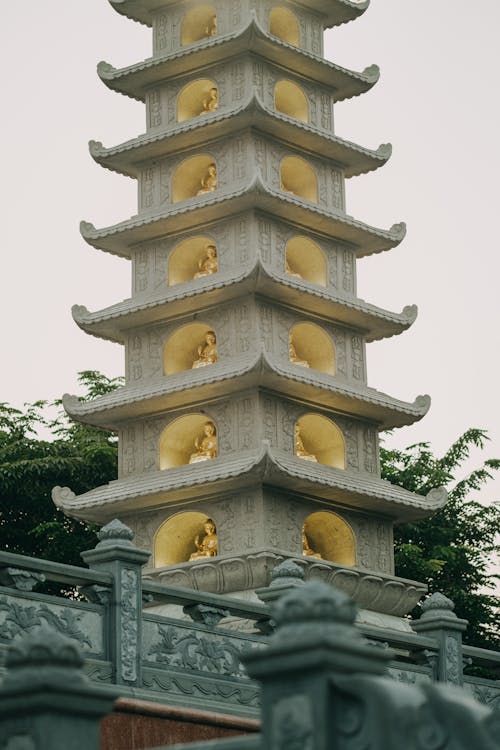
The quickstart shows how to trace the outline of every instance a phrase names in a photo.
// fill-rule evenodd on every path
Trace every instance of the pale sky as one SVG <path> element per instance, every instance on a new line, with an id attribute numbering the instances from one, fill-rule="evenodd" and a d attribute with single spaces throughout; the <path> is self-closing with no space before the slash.
<path id="1" fill-rule="evenodd" d="M 465 0 L 372 0 L 372 6 L 360 20 L 327 33 L 326 57 L 356 71 L 376 62 L 382 69 L 381 80 L 370 93 L 336 106 L 336 134 L 370 148 L 389 141 L 395 150 L 389 164 L 375 173 L 347 181 L 347 213 L 383 229 L 406 220 L 408 236 L 399 248 L 358 262 L 359 296 L 386 309 L 398 311 L 411 302 L 419 305 L 419 319 L 408 333 L 368 347 L 369 385 L 411 402 L 419 393 L 429 393 L 434 400 L 429 415 L 417 425 L 394 432 L 387 444 L 401 446 L 427 439 L 439 453 L 470 425 L 487 429 L 492 439 L 487 455 L 500 456 L 499 355 L 499 261 L 497 236 L 500 114 L 498 76 L 499 0 L 481 0 L 476 6 Z M 96 368 L 112 376 L 124 373 L 122 347 L 87 336 L 73 324 L 70 309 L 75 302 L 97 310 L 130 295 L 130 264 L 89 247 L 78 234 L 81 218 L 101 227 L 126 219 L 136 212 L 136 183 L 97 167 L 88 154 L 87 143 L 91 138 L 112 146 L 145 131 L 144 105 L 108 91 L 94 71 L 101 58 L 120 68 L 150 56 L 150 30 L 117 15 L 106 0 L 31 0 L 5 4 L 1 11 L 0 50 L 3 71 L 2 104 L 3 177 L 1 187 L 3 258 L 1 306 L 3 361 L 0 400 L 15 404 L 77 392 L 76 372 Z M 500 497 L 499 480 L 482 495 L 486 500 Z"/>

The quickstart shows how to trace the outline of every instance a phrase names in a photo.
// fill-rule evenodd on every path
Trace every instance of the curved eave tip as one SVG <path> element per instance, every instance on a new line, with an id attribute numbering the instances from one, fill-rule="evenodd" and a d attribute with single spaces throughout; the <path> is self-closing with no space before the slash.
<path id="1" fill-rule="evenodd" d="M 95 226 L 91 223 L 81 220 L 79 227 L 81 236 L 86 240 L 92 238 L 92 235 L 95 234 L 96 230 Z"/>
<path id="2" fill-rule="evenodd" d="M 400 242 L 405 238 L 407 231 L 407 227 L 405 222 L 401 222 L 395 224 L 390 227 L 389 233 L 393 240 Z"/>
<path id="3" fill-rule="evenodd" d="M 116 69 L 109 63 L 105 61 L 100 61 L 97 65 L 96 71 L 98 75 L 101 80 L 110 80 L 113 76 Z"/>
<path id="4" fill-rule="evenodd" d="M 376 156 L 385 160 L 386 161 L 391 157 L 393 148 L 391 143 L 387 143 L 385 144 L 381 144 L 375 152 Z M 101 145 L 102 148 L 102 144 Z"/>
<path id="5" fill-rule="evenodd" d="M 105 149 L 101 141 L 90 140 L 88 143 L 89 152 L 93 159 L 96 160 L 104 153 Z"/>
<path id="6" fill-rule="evenodd" d="M 407 323 L 410 325 L 414 323 L 418 316 L 418 305 L 409 305 L 404 307 L 400 315 L 405 318 Z"/>
<path id="7" fill-rule="evenodd" d="M 419 412 L 422 417 L 429 411 L 431 404 L 431 397 L 426 394 L 424 395 L 419 395 L 415 400 L 413 405 Z"/>
<path id="8" fill-rule="evenodd" d="M 88 319 L 90 315 L 89 310 L 85 306 L 76 304 L 72 306 L 71 311 L 72 317 L 74 321 L 77 325 L 81 327 Z"/>
<path id="9" fill-rule="evenodd" d="M 449 498 L 448 493 L 445 487 L 440 487 L 432 489 L 426 496 L 426 499 L 431 507 L 436 510 L 444 507 L 447 503 Z"/>
<path id="10" fill-rule="evenodd" d="M 80 400 L 78 396 L 66 393 L 62 397 L 62 403 L 63 407 L 70 417 L 71 416 L 76 413 Z"/>
<path id="11" fill-rule="evenodd" d="M 378 65 L 372 64 L 364 69 L 362 72 L 362 75 L 369 83 L 373 84 L 377 83 L 380 77 L 380 69 Z"/>
<path id="12" fill-rule="evenodd" d="M 370 4 L 371 0 L 339 0 L 342 4 L 354 10 L 360 14 L 366 11 Z M 111 0 L 118 4 L 123 2 L 125 0 Z"/>
<path id="13" fill-rule="evenodd" d="M 51 493 L 52 499 L 54 504 L 58 509 L 65 510 L 71 505 L 72 501 L 76 498 L 76 494 L 68 487 L 63 487 L 57 486 L 52 489 Z"/>

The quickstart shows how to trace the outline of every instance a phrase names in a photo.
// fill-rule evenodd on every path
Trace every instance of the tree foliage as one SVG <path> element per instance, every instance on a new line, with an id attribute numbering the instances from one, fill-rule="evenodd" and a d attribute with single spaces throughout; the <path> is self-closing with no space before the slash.
<path id="1" fill-rule="evenodd" d="M 411 491 L 424 495 L 434 488 L 444 486 L 449 492 L 449 503 L 429 519 L 400 526 L 395 531 L 395 559 L 397 575 L 426 583 L 431 593 L 439 590 L 454 601 L 456 615 L 469 621 L 466 637 L 467 643 L 488 648 L 500 648 L 500 634 L 497 623 L 498 611 L 498 598 L 492 594 L 499 577 L 490 570 L 491 558 L 498 549 L 498 536 L 500 532 L 500 508 L 495 503 L 485 504 L 469 497 L 492 478 L 494 471 L 500 468 L 500 459 L 490 459 L 461 479 L 457 479 L 473 448 L 484 449 L 489 436 L 481 429 L 468 429 L 440 458 L 433 454 L 428 443 L 419 443 L 402 450 L 388 450 L 383 448 L 381 452 L 382 474 L 384 478 Z"/>
<path id="2" fill-rule="evenodd" d="M 81 564 L 80 551 L 94 547 L 96 540 L 94 529 L 85 523 L 66 517 L 54 507 L 51 497 L 51 490 L 55 485 L 68 486 L 79 494 L 110 481 L 117 475 L 117 446 L 115 437 L 97 429 L 72 422 L 64 414 L 60 402 L 37 401 L 21 410 L 0 403 L 0 549 L 72 564 Z M 122 380 L 118 378 L 111 379 L 95 371 L 85 371 L 79 374 L 79 381 L 86 391 L 81 400 L 89 400 L 113 390 Z M 57 410 L 55 419 L 46 415 Z"/>

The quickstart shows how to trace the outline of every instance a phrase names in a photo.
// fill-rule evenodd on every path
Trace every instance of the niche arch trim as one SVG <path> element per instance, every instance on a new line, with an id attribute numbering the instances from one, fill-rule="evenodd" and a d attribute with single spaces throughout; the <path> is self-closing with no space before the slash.
<path id="1" fill-rule="evenodd" d="M 305 200 L 318 203 L 318 185 L 317 176 L 315 170 L 306 160 L 301 157 L 295 156 L 286 156 L 281 160 L 280 167 L 280 181 L 282 190 Z"/>
<path id="2" fill-rule="evenodd" d="M 217 169 L 215 159 L 209 154 L 199 154 L 185 159 L 177 166 L 172 177 L 172 202 L 175 203 L 182 201 L 187 200 L 196 196 L 206 194 L 201 192 L 204 188 L 202 182 L 210 176 L 210 172 L 215 166 L 215 173 Z M 206 189 L 206 193 L 212 192 Z"/>
<path id="3" fill-rule="evenodd" d="M 211 326 L 201 322 L 193 322 L 181 326 L 174 331 L 165 341 L 163 347 L 163 374 L 167 376 L 180 372 L 192 370 L 194 361 L 199 360 L 198 347 L 204 345 L 207 334 L 214 332 Z"/>
<path id="4" fill-rule="evenodd" d="M 199 116 L 208 111 L 205 107 L 210 105 L 210 96 L 214 89 L 218 98 L 218 89 L 217 85 L 212 79 L 206 78 L 200 78 L 186 84 L 180 91 L 177 97 L 177 121 L 182 122 Z"/>
<path id="5" fill-rule="evenodd" d="M 204 524 L 211 518 L 204 513 L 196 511 L 186 511 L 174 514 L 160 525 L 156 531 L 153 541 L 153 566 L 157 568 L 189 561 L 190 555 L 196 551 L 194 540 L 198 534 L 201 538 L 204 533 Z"/>
<path id="6" fill-rule="evenodd" d="M 309 105 L 307 97 L 303 90 L 299 85 L 288 79 L 281 79 L 276 83 L 274 91 L 274 104 L 276 111 L 284 114 L 299 121 L 306 123 L 310 122 Z"/>
<path id="7" fill-rule="evenodd" d="M 300 47 L 300 26 L 296 15 L 289 9 L 282 6 L 276 6 L 271 9 L 269 19 L 269 30 L 272 35 L 294 46 Z"/>
<path id="8" fill-rule="evenodd" d="M 189 464 L 191 455 L 196 452 L 195 439 L 202 440 L 204 436 L 204 428 L 207 423 L 212 423 L 217 430 L 215 421 L 205 414 L 193 413 L 176 418 L 165 427 L 160 435 L 158 446 L 160 470 L 173 468 Z"/>
<path id="9" fill-rule="evenodd" d="M 308 282 L 325 287 L 327 286 L 327 259 L 325 253 L 317 243 L 305 236 L 296 236 L 289 239 L 286 245 L 285 252 L 285 270 L 288 274 L 297 276 Z"/>
<path id="10" fill-rule="evenodd" d="M 290 340 L 295 349 L 297 357 L 301 360 L 308 362 L 310 368 L 330 375 L 335 375 L 336 371 L 335 356 L 335 345 L 328 333 L 318 324 L 306 322 L 301 322 L 294 325 L 290 330 Z"/>
<path id="11" fill-rule="evenodd" d="M 306 452 L 316 457 L 318 463 L 344 470 L 346 466 L 346 457 L 345 440 L 342 431 L 334 421 L 320 414 L 314 413 L 306 413 L 299 418 L 296 424 Z"/>
<path id="12" fill-rule="evenodd" d="M 213 248 L 215 251 L 215 256 L 217 259 L 217 245 L 213 239 L 205 235 L 201 235 L 182 240 L 176 244 L 170 253 L 167 266 L 167 282 L 168 286 L 172 286 L 190 281 L 196 278 L 196 274 L 200 273 L 200 268 L 202 263 L 206 257 L 208 248 Z"/>
<path id="13" fill-rule="evenodd" d="M 184 16 L 181 25 L 181 45 L 185 46 L 207 38 L 217 35 L 217 14 L 214 6 L 206 4 L 197 5 L 188 10 Z"/>
<path id="14" fill-rule="evenodd" d="M 313 551 L 321 554 L 322 559 L 342 565 L 351 566 L 356 566 L 356 540 L 352 527 L 341 516 L 331 511 L 319 511 L 309 515 L 304 522 L 303 529 L 310 547 Z"/>

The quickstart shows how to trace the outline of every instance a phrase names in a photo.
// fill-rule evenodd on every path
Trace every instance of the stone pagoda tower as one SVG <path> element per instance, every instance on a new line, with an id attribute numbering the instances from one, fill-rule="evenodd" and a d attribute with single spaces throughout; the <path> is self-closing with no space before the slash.
<path id="1" fill-rule="evenodd" d="M 91 141 L 90 154 L 101 166 L 138 180 L 138 214 L 103 230 L 82 222 L 81 234 L 92 247 L 132 260 L 132 297 L 95 313 L 76 305 L 74 321 L 89 334 L 125 345 L 126 385 L 87 404 L 66 395 L 63 405 L 73 419 L 119 433 L 119 479 L 78 497 L 67 488 L 55 488 L 53 501 L 69 515 L 103 524 L 116 516 L 135 530 L 137 544 L 153 551 L 145 575 L 168 583 L 243 596 L 269 583 L 270 570 L 287 557 L 304 565 L 306 577 L 317 576 L 347 590 L 363 608 L 382 615 L 402 615 L 412 609 L 425 587 L 394 577 L 392 525 L 429 515 L 447 501 L 441 490 L 422 498 L 380 479 L 378 431 L 413 423 L 429 410 L 428 396 L 407 404 L 366 386 L 365 344 L 404 332 L 417 317 L 414 306 L 394 314 L 363 301 L 356 295 L 356 260 L 397 246 L 406 235 L 403 223 L 381 231 L 346 214 L 345 179 L 382 167 L 391 154 L 388 144 L 372 151 L 334 136 L 333 104 L 367 92 L 380 76 L 374 65 L 359 74 L 323 59 L 323 30 L 356 19 L 370 1 L 332 0 L 110 0 L 116 11 L 153 28 L 153 56 L 121 70 L 101 62 L 97 73 L 109 88 L 146 103 L 147 133 L 110 149 Z"/>

